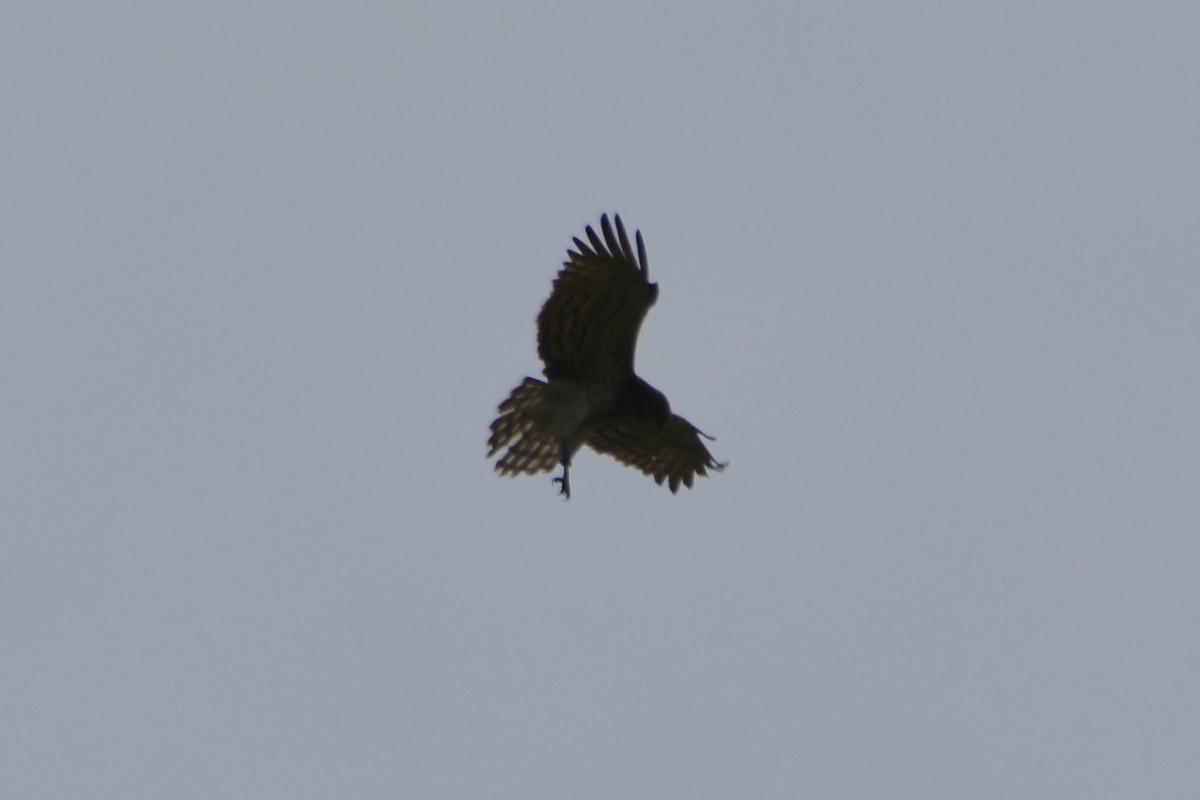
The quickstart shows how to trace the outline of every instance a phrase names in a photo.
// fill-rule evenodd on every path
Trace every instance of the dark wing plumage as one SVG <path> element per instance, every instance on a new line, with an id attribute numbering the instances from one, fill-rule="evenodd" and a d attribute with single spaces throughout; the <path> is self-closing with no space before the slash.
<path id="1" fill-rule="evenodd" d="M 641 232 L 636 233 L 637 251 L 633 250 L 619 215 L 614 217 L 615 232 L 606 215 L 601 218 L 602 239 L 589 225 L 586 229 L 587 243 L 575 237 L 575 246 L 554 282 L 552 292 L 538 316 L 538 352 L 545 365 L 543 371 L 547 378 L 609 377 L 616 378 L 632 374 L 637 336 L 643 319 L 657 297 L 657 286 L 648 281 L 648 266 Z"/>
<path id="2" fill-rule="evenodd" d="M 600 425 L 588 439 L 587 444 L 598 452 L 606 454 L 653 477 L 660 486 L 666 481 L 673 494 L 681 484 L 691 489 L 695 475 L 707 475 L 706 469 L 723 470 L 725 464 L 716 461 L 701 440 L 700 436 L 708 437 L 680 416 L 672 414 L 664 427 L 660 428 L 652 421 L 628 416 L 612 417 Z"/>

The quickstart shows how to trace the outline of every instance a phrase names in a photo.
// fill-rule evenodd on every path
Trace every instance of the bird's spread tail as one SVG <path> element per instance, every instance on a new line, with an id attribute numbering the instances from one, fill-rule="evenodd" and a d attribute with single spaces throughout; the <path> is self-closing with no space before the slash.
<path id="1" fill-rule="evenodd" d="M 489 457 L 506 448 L 508 449 L 496 463 L 495 468 L 501 475 L 534 474 L 551 471 L 559 464 L 562 455 L 560 442 L 546 428 L 549 387 L 543 381 L 526 377 L 498 407 L 500 414 L 490 426 Z"/>

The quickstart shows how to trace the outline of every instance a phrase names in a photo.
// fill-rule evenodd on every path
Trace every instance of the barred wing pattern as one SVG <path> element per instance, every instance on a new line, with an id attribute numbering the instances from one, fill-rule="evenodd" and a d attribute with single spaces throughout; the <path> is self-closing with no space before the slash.
<path id="1" fill-rule="evenodd" d="M 551 471 L 558 464 L 562 449 L 559 441 L 543 422 L 545 415 L 542 411 L 545 395 L 545 384 L 537 379 L 526 377 L 498 407 L 500 414 L 492 424 L 489 442 L 489 458 L 507 446 L 507 451 L 494 467 L 501 475 L 532 474 Z"/>
<path id="2" fill-rule="evenodd" d="M 606 215 L 601 218 L 602 240 L 590 225 L 586 229 L 588 244 L 576 237 L 573 241 L 576 249 L 568 251 L 568 258 L 554 282 L 552 292 L 538 316 L 538 352 L 545 365 L 543 371 L 547 378 L 597 377 L 618 380 L 632 376 L 636 341 L 644 316 L 657 299 L 658 287 L 648 282 L 648 264 L 640 231 L 636 233 L 637 252 L 633 250 L 620 217 L 615 216 L 615 232 Z"/>
<path id="3" fill-rule="evenodd" d="M 688 488 L 692 488 L 695 475 L 707 476 L 706 470 L 722 471 L 727 464 L 717 462 L 699 437 L 712 439 L 680 416 L 672 414 L 664 427 L 660 428 L 652 422 L 632 417 L 614 417 L 599 426 L 586 443 L 595 450 L 609 456 L 650 476 L 661 486 L 665 480 L 671 492 L 676 493 L 681 483 Z"/>

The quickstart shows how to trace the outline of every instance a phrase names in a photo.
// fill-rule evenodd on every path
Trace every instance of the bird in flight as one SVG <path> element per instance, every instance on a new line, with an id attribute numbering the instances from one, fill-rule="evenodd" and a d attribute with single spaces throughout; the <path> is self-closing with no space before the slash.
<path id="1" fill-rule="evenodd" d="M 657 298 L 659 286 L 648 281 L 648 266 L 642 234 L 637 231 L 635 253 L 619 215 L 614 216 L 615 231 L 605 214 L 599 219 L 603 238 L 587 225 L 587 243 L 577 237 L 537 319 L 537 343 L 546 381 L 526 377 L 498 407 L 499 415 L 490 425 L 489 458 L 504 450 L 494 469 L 503 476 L 549 472 L 561 464 L 562 476 L 554 479 L 565 499 L 570 497 L 569 469 L 574 455 L 584 445 L 638 469 L 676 493 L 680 485 L 692 487 L 695 475 L 706 475 L 706 468 L 720 471 L 727 465 L 716 461 L 700 438 L 710 438 L 682 417 L 672 413 L 666 397 L 633 372 L 637 336 L 644 317 Z"/>

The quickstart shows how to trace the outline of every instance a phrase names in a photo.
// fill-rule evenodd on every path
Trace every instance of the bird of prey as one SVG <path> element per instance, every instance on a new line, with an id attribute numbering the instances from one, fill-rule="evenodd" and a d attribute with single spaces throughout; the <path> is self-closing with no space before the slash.
<path id="1" fill-rule="evenodd" d="M 722 470 L 726 465 L 715 460 L 700 438 L 710 438 L 682 417 L 672 413 L 666 397 L 633 372 L 638 331 L 647 312 L 657 299 L 658 286 L 648 281 L 648 265 L 641 231 L 636 232 L 635 253 L 619 215 L 614 217 L 615 229 L 605 214 L 599 219 L 603 238 L 587 225 L 585 242 L 577 237 L 537 319 L 537 343 L 546 381 L 526 377 L 498 407 L 499 415 L 490 426 L 489 458 L 506 449 L 494 468 L 503 476 L 549 472 L 561 464 L 562 476 L 554 479 L 565 499 L 570 497 L 569 469 L 574 455 L 584 444 L 648 475 L 675 494 L 681 484 L 690 488 L 696 475 L 706 475 L 706 469 Z"/>

